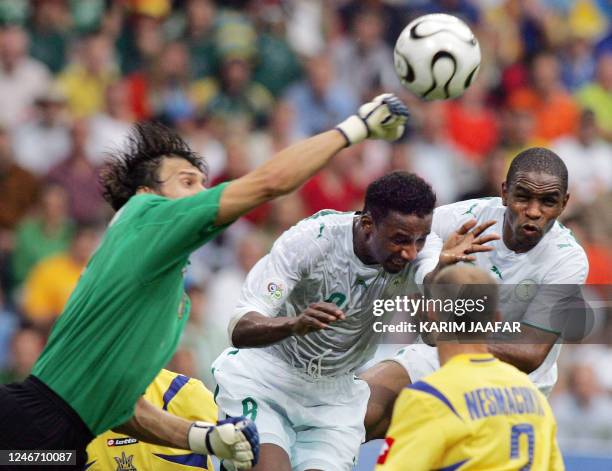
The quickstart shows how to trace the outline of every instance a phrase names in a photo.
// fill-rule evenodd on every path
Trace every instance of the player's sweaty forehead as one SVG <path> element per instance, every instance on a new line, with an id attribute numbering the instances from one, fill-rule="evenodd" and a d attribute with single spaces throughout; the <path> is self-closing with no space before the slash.
<path id="1" fill-rule="evenodd" d="M 511 186 L 513 193 L 525 193 L 536 196 L 541 196 L 545 195 L 554 196 L 561 196 L 564 194 L 562 181 L 559 177 L 543 172 L 523 172 L 519 171 L 516 174 Z"/>
<path id="2" fill-rule="evenodd" d="M 385 228 L 385 232 L 390 236 L 397 235 L 401 235 L 418 238 L 429 233 L 430 232 L 433 215 L 429 214 L 423 217 L 420 217 L 415 214 L 403 214 L 396 211 L 390 211 L 386 217 L 381 222 Z"/>
<path id="3" fill-rule="evenodd" d="M 162 182 L 166 182 L 172 179 L 180 178 L 182 176 L 192 177 L 203 183 L 206 183 L 206 175 L 199 169 L 186 160 L 179 157 L 170 156 L 164 158 L 161 163 L 159 171 L 159 178 Z"/>

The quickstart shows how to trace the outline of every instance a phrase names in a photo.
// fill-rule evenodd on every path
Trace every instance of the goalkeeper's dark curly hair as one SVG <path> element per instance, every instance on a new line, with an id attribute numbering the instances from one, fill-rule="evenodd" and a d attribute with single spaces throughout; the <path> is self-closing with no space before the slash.
<path id="1" fill-rule="evenodd" d="M 151 122 L 142 122 L 134 126 L 123 149 L 111 152 L 100 173 L 100 182 L 103 188 L 103 198 L 117 211 L 136 193 L 139 188 L 146 187 L 156 190 L 162 183 L 159 179 L 159 171 L 163 157 L 178 157 L 186 160 L 205 174 L 207 173 L 207 167 L 203 158 L 198 154 L 190 149 L 187 143 L 174 131 L 159 123 Z"/>
<path id="2" fill-rule="evenodd" d="M 366 192 L 364 212 L 368 212 L 372 217 L 375 223 L 383 220 L 391 210 L 404 214 L 414 214 L 419 217 L 423 217 L 432 213 L 436 203 L 436 196 L 431 186 L 424 180 L 415 174 L 401 171 L 396 171 L 385 175 L 376 180 L 369 185 Z"/>

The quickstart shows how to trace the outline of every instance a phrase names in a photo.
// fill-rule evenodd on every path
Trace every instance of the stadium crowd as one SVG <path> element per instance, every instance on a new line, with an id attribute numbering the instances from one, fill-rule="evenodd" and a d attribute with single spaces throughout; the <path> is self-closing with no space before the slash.
<path id="1" fill-rule="evenodd" d="M 325 208 L 356 210 L 369 181 L 395 168 L 417 172 L 434 186 L 439 204 L 498 194 L 511 158 L 522 149 L 536 145 L 553 148 L 568 164 L 571 199 L 563 218 L 588 253 L 590 290 L 602 300 L 610 299 L 612 291 L 612 11 L 609 2 L 594 0 L 439 0 L 435 1 L 369 0 L 175 0 L 0 0 L 0 280 L 0 374 L 3 382 L 25 379 L 112 213 L 100 196 L 97 175 L 106 150 L 122 145 L 133 122 L 153 118 L 177 129 L 208 161 L 210 185 L 241 176 L 290 143 L 329 128 L 353 112 L 358 104 L 386 90 L 399 94 L 409 105 L 412 115 L 406 136 L 395 145 L 372 140 L 346 150 L 296 193 L 255 210 L 193 256 L 186 278 L 193 307 L 190 322 L 170 369 L 213 383 L 208 367 L 228 343 L 225 331 L 245 275 L 278 235 L 304 217 Z M 460 100 L 424 103 L 402 89 L 393 67 L 393 42 L 405 24 L 418 15 L 438 11 L 454 14 L 468 21 L 479 39 L 483 57 L 478 79 Z M 612 444 L 612 376 L 610 372 L 612 321 L 609 310 L 590 346 L 566 346 L 560 362 L 560 379 L 551 401 L 558 419 L 561 444 L 593 448 Z"/>

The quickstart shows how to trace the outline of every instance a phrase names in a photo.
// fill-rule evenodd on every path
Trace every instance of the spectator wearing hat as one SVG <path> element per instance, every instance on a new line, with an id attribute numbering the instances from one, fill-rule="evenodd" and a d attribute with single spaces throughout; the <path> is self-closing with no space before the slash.
<path id="1" fill-rule="evenodd" d="M 33 117 L 14 131 L 14 152 L 17 163 L 21 166 L 39 177 L 45 176 L 51 168 L 67 157 L 70 147 L 69 129 L 66 124 L 65 113 L 66 97 L 55 87 L 51 87 L 36 99 L 35 113 Z"/>

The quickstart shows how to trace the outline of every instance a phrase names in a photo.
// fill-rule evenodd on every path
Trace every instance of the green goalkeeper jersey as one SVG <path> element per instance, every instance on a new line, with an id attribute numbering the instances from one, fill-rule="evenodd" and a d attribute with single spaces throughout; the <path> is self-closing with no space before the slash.
<path id="1" fill-rule="evenodd" d="M 128 420 L 132 416 L 136 402 L 173 354 L 188 318 L 190 302 L 183 288 L 183 275 L 190 253 L 216 236 L 223 228 L 214 225 L 225 183 L 193 196 L 174 200 L 151 194 L 135 195 L 117 214 L 106 232 L 102 242 L 85 269 L 62 314 L 56 322 L 46 347 L 31 372 L 59 395 L 77 412 L 93 434 L 97 435 Z"/>

